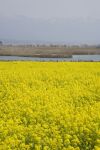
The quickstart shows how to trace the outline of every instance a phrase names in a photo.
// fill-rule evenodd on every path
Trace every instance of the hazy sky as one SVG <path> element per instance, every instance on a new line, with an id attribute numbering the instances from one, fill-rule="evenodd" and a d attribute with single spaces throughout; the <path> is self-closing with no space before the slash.
<path id="1" fill-rule="evenodd" d="M 75 17 L 77 18 L 81 17 L 100 18 L 100 0 L 0 0 L 0 16 L 9 16 L 22 15 L 35 18 L 35 17 L 42 18 L 71 18 L 69 17 L 73 18 Z"/>
<path id="2" fill-rule="evenodd" d="M 100 0 L 0 0 L 0 39 L 10 39 L 23 40 L 44 41 L 48 41 L 53 42 L 57 41 L 60 42 L 64 41 L 67 43 L 89 43 L 93 44 L 96 43 L 100 43 L 99 38 L 100 40 Z"/>

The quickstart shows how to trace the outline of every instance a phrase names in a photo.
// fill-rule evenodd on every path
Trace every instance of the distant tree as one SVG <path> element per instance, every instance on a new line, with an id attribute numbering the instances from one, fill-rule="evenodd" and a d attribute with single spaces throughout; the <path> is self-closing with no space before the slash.
<path id="1" fill-rule="evenodd" d="M 97 45 L 96 48 L 100 48 L 100 45 Z"/>
<path id="2" fill-rule="evenodd" d="M 0 45 L 3 45 L 3 43 L 4 42 L 0 41 Z"/>
<path id="3" fill-rule="evenodd" d="M 38 45 L 37 43 L 36 47 L 40 47 L 39 43 Z"/>
<path id="4" fill-rule="evenodd" d="M 66 48 L 68 46 L 64 44 L 63 47 Z"/>

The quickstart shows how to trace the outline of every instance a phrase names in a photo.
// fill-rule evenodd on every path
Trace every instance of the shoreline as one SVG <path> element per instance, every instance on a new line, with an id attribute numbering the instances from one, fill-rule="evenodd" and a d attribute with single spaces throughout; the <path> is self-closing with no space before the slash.
<path id="1" fill-rule="evenodd" d="M 0 46 L 0 56 L 15 56 L 28 57 L 32 57 L 49 58 L 71 58 L 73 54 L 74 55 L 100 55 L 100 48 L 92 47 L 85 47 L 87 48 L 79 47 L 81 48 L 77 47 L 68 47 L 58 46 L 54 47 L 48 46 L 38 46 L 40 47 L 32 46 L 24 46 L 26 45 L 18 46 L 17 46 L 4 45 Z"/>

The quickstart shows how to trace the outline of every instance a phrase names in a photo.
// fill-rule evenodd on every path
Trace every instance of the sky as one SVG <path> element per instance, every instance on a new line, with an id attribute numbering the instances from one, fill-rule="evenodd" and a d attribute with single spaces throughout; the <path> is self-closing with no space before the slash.
<path id="1" fill-rule="evenodd" d="M 68 20 L 72 20 L 70 25 L 74 27 L 76 21 L 76 26 L 82 30 L 84 27 L 84 30 L 87 29 L 86 31 L 90 30 L 90 26 L 93 26 L 95 38 L 94 36 L 94 42 L 96 42 L 100 36 L 98 32 L 97 32 L 99 28 L 97 28 L 97 27 L 100 22 L 100 0 L 0 0 L 0 39 L 4 38 L 8 38 L 10 36 L 11 39 L 23 39 L 33 40 L 31 39 L 38 40 L 43 40 L 48 41 L 52 38 L 54 37 L 56 38 L 52 40 L 59 41 L 61 41 L 61 37 L 59 40 L 58 35 L 62 34 L 61 35 L 62 37 L 62 41 L 66 41 L 66 37 L 68 40 L 68 37 L 64 35 L 64 31 L 63 30 L 63 34 L 59 33 L 59 29 L 60 30 L 65 26 L 66 26 L 65 31 L 66 35 L 69 28 L 68 26 L 67 28 L 67 19 L 69 24 L 70 21 Z M 40 37 L 38 31 L 39 29 L 43 36 L 42 28 L 45 33 L 44 27 L 50 29 L 52 33 L 56 27 L 59 28 L 58 31 L 51 35 L 50 36 L 49 30 L 47 35 L 42 37 L 41 35 Z M 27 25 L 25 29 L 24 27 L 25 32 L 26 32 L 27 29 L 27 34 L 22 31 L 23 36 L 17 33 L 19 32 L 16 32 L 22 29 L 23 31 L 22 24 L 22 22 L 27 22 Z M 35 26 L 35 36 L 33 36 L 34 32 L 31 33 L 32 30 L 34 30 L 34 24 L 40 23 L 42 25 L 36 29 L 36 25 Z M 74 32 L 76 31 L 71 31 L 72 29 L 71 27 L 70 31 L 72 36 L 72 41 L 70 36 L 70 42 L 75 41 L 74 36 L 75 38 Z M 89 39 L 89 35 L 87 41 L 85 41 L 85 38 L 88 37 L 84 35 L 84 38 L 82 37 L 83 42 L 89 42 L 88 40 L 89 40 L 93 43 L 93 38 L 91 41 L 91 34 Z M 85 25 L 85 27 L 80 24 L 78 26 L 78 21 L 81 21 L 79 20 L 84 21 Z M 80 40 L 80 38 L 82 35 L 82 31 L 79 31 L 81 33 L 77 33 L 80 34 L 80 35 L 76 41 Z M 51 23 L 55 24 L 53 29 L 53 24 L 51 27 Z M 17 26 L 14 22 L 21 25 Z M 30 29 L 30 25 L 32 25 L 31 27 Z M 13 33 L 11 32 L 15 32 L 15 34 Z M 15 29 L 16 31 L 12 30 Z M 30 24 L 28 22 L 29 20 Z M 92 31 L 93 33 L 92 29 L 90 32 Z M 60 22 L 60 27 L 59 25 Z M 19 27 L 20 29 L 17 28 Z M 37 30 L 37 35 L 36 33 Z M 96 36 L 97 33 L 97 38 Z M 24 36 L 26 35 L 27 37 Z"/>
<path id="2" fill-rule="evenodd" d="M 72 18 L 77 17 L 75 18 L 82 17 L 87 17 L 100 18 L 100 0 L 0 0 L 0 15 L 8 16 L 12 16 L 21 15 L 34 18 L 41 18 L 45 19 L 50 18 Z"/>

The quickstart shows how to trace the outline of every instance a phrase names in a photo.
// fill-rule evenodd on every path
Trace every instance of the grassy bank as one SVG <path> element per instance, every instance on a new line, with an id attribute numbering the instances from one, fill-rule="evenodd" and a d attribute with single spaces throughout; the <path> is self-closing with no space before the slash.
<path id="1" fill-rule="evenodd" d="M 82 48 L 76 47 L 78 48 L 70 47 L 71 48 L 59 46 L 54 47 L 46 46 L 41 46 L 37 47 L 33 46 L 0 46 L 0 55 L 2 56 L 6 55 L 11 56 L 25 56 L 40 57 L 63 57 L 61 58 L 67 57 L 71 57 L 71 55 L 76 54 L 100 54 L 100 48 Z"/>

